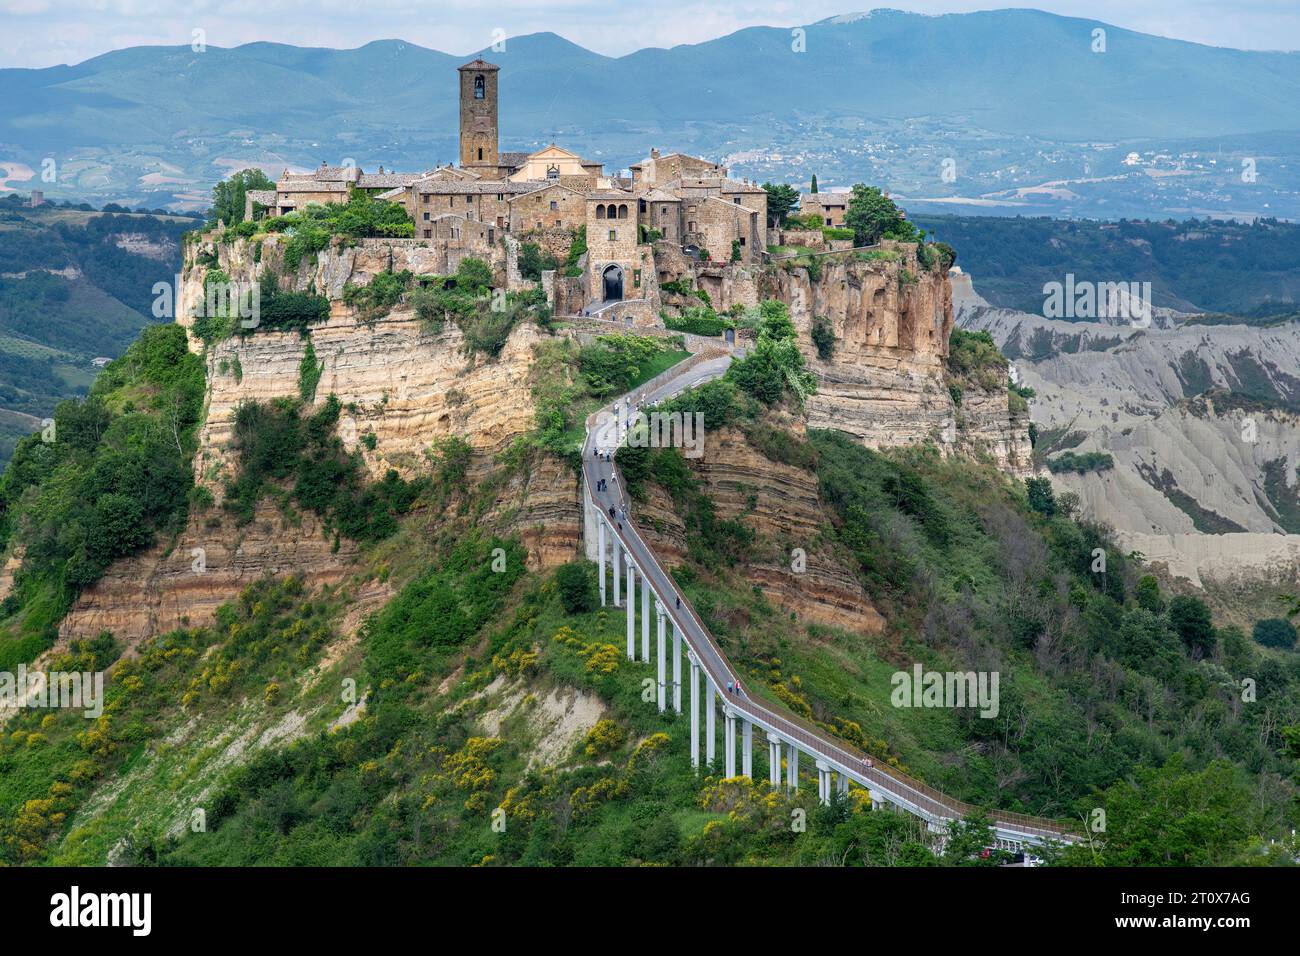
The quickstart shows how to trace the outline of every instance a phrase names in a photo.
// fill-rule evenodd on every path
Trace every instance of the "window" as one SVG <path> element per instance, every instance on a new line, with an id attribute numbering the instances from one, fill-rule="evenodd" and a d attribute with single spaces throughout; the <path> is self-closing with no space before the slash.
<path id="1" fill-rule="evenodd" d="M 617 234 L 616 230 L 611 229 L 609 232 L 609 240 L 614 242 L 617 238 Z"/>
<path id="2" fill-rule="evenodd" d="M 605 207 L 603 204 L 599 204 L 596 208 L 596 219 L 605 219 Z"/>
<path id="3" fill-rule="evenodd" d="M 482 162 L 483 159 L 483 150 L 480 146 L 477 151 L 477 159 Z"/>
<path id="4" fill-rule="evenodd" d="M 550 210 L 558 210 L 558 201 L 552 200 L 550 203 Z"/>
<path id="5" fill-rule="evenodd" d="M 427 211 L 423 213 L 423 220 L 425 221 L 429 221 L 430 217 L 430 213 Z"/>
<path id="6" fill-rule="evenodd" d="M 560 169 L 558 165 L 551 164 L 547 168 L 547 180 L 558 180 L 560 177 Z"/>
<path id="7" fill-rule="evenodd" d="M 465 200 L 467 205 L 471 205 L 473 201 L 473 194 L 466 194 Z"/>
<path id="8" fill-rule="evenodd" d="M 742 248 L 746 245 L 746 241 L 745 237 L 740 237 L 739 240 L 739 244 Z"/>
<path id="9" fill-rule="evenodd" d="M 640 288 L 641 283 L 641 269 L 634 269 L 634 287 Z"/>
<path id="10" fill-rule="evenodd" d="M 475 76 L 474 85 L 474 99 L 485 99 L 485 80 L 483 75 L 480 74 Z"/>
<path id="11" fill-rule="evenodd" d="M 504 201 L 504 194 L 498 192 L 497 197 L 497 201 L 499 202 Z"/>
<path id="12" fill-rule="evenodd" d="M 647 202 L 643 199 L 639 199 L 639 213 L 643 213 L 647 212 Z"/>
<path id="13" fill-rule="evenodd" d="M 422 194 L 421 199 L 422 203 L 426 204 L 430 203 L 431 199 L 431 194 Z"/>
<path id="14" fill-rule="evenodd" d="M 620 204 L 618 208 L 618 219 L 628 219 L 628 206 L 625 204 Z"/>
<path id="15" fill-rule="evenodd" d="M 741 199 L 738 197 L 734 197 L 733 201 L 736 205 L 741 203 Z"/>
<path id="16" fill-rule="evenodd" d="M 556 228 L 563 228 L 563 223 L 561 219 L 555 219 L 554 222 Z"/>
<path id="17" fill-rule="evenodd" d="M 489 228 L 487 232 L 487 240 L 489 244 L 494 243 L 495 239 L 495 231 L 493 228 Z"/>
<path id="18" fill-rule="evenodd" d="M 428 239 L 432 237 L 432 229 L 424 229 L 423 232 L 423 238 Z"/>
<path id="19" fill-rule="evenodd" d="M 696 222 L 690 221 L 688 224 L 688 232 L 692 232 L 692 233 L 696 231 Z"/>
<path id="20" fill-rule="evenodd" d="M 831 226 L 832 224 L 832 219 L 828 216 L 825 221 L 826 226 Z"/>
<path id="21" fill-rule="evenodd" d="M 688 208 L 688 212 L 692 212 L 692 213 L 697 211 L 697 206 L 695 205 L 690 205 Z"/>

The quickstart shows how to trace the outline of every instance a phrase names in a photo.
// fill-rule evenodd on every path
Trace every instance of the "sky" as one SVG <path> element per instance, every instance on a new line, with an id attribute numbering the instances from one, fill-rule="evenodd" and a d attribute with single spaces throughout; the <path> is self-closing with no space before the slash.
<path id="1" fill-rule="evenodd" d="M 644 0 L 630 4 L 606 0 L 425 0 L 192 0 L 182 3 L 159 0 L 0 0 L 0 67 L 39 67 L 76 63 L 111 50 L 140 45 L 191 45 L 195 30 L 202 30 L 208 45 L 228 47 L 254 41 L 275 41 L 301 46 L 356 47 L 375 39 L 401 39 L 452 54 L 476 52 L 501 38 L 550 30 L 599 53 L 616 57 L 644 47 L 701 42 L 754 25 L 799 26 L 827 17 L 872 8 L 859 0 L 726 0 L 705 3 L 694 0 Z M 935 14 L 1028 5 L 1059 14 L 1094 19 L 1137 31 L 1213 45 L 1258 50 L 1300 50 L 1300 2 L 1293 0 L 1046 0 L 1031 4 L 937 0 L 895 0 L 887 6 L 919 13 Z"/>

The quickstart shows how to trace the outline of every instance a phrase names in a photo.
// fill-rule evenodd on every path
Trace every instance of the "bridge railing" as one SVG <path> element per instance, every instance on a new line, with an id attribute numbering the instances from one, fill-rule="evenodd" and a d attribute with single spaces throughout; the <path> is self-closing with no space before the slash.
<path id="1" fill-rule="evenodd" d="M 778 713 L 750 695 L 727 699 L 729 706 L 743 714 L 754 710 L 780 735 L 788 736 L 811 755 L 841 765 L 851 773 L 870 781 L 875 777 L 887 778 L 880 784 L 937 819 L 957 819 L 980 813 L 996 824 L 1000 823 L 1023 832 L 1051 839 L 1077 838 L 1080 832 L 1071 825 L 1025 814 L 998 810 L 987 810 L 951 797 L 933 787 L 873 758 L 870 768 L 864 764 L 870 756 L 848 742 L 832 736 L 825 730 L 788 711 Z M 738 676 L 687 597 L 679 589 L 628 516 L 628 529 L 675 597 L 681 599 L 681 605 L 718 662 L 727 670 L 721 674 L 713 673 L 708 661 L 694 648 L 716 688 Z M 690 632 L 677 621 L 675 602 L 666 602 L 665 610 L 691 647 Z M 587 480 L 587 493 L 598 513 L 602 511 L 591 482 Z M 655 378 L 663 381 L 684 370 L 679 365 Z M 598 411 L 587 418 L 588 436 Z M 584 475 L 587 463 L 587 445 L 584 441 Z"/>

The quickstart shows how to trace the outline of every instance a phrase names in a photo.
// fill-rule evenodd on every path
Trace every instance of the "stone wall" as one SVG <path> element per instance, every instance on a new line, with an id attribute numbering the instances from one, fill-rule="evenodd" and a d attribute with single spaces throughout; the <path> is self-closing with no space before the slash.
<path id="1" fill-rule="evenodd" d="M 557 232 L 571 237 L 572 231 L 586 222 L 586 201 L 584 195 L 561 185 L 554 185 L 514 197 L 510 203 L 512 232 L 518 236 L 530 235 L 535 232 L 542 235 Z M 566 243 L 562 255 L 567 253 L 568 247 Z"/>

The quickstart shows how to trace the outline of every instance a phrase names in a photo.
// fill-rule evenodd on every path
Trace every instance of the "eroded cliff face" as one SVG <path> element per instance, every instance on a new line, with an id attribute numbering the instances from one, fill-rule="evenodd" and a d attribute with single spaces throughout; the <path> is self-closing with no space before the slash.
<path id="1" fill-rule="evenodd" d="M 223 478 L 232 472 L 231 443 L 234 413 L 240 402 L 300 396 L 301 365 L 309 342 L 321 372 L 309 405 L 335 395 L 346 410 L 340 421 L 340 435 L 349 447 L 360 447 L 372 477 L 380 477 L 391 467 L 406 475 L 420 468 L 424 452 L 439 438 L 459 434 L 477 451 L 495 454 L 532 426 L 535 411 L 528 379 L 533 349 L 541 334 L 531 322 L 517 325 L 497 358 L 466 355 L 462 332 L 451 322 L 437 335 L 422 330 L 412 310 L 403 306 L 369 322 L 341 299 L 346 284 L 364 285 L 386 269 L 432 272 L 429 248 L 366 239 L 354 246 L 332 246 L 280 284 L 289 291 L 317 291 L 331 300 L 331 318 L 305 333 L 261 331 L 217 343 L 208 353 L 208 407 L 195 474 L 217 494 Z M 283 256 L 276 237 L 269 237 L 257 257 L 255 243 L 245 240 L 215 245 L 219 266 L 238 287 L 252 287 L 267 269 L 281 275 Z M 192 308 L 202 300 L 206 269 L 191 258 L 182 279 L 180 322 L 190 328 Z M 202 343 L 191 336 L 191 348 L 202 353 Z M 375 439 L 356 445 L 370 433 Z"/>
<path id="2" fill-rule="evenodd" d="M 826 541 L 823 532 L 832 519 L 820 503 L 817 476 L 803 467 L 773 461 L 761 454 L 737 428 L 708 432 L 705 453 L 691 464 L 720 520 L 738 519 L 756 533 L 756 547 L 741 567 L 747 582 L 760 588 L 773 603 L 797 614 L 800 620 L 844 628 L 859 633 L 879 633 L 885 624 L 851 570 L 851 558 Z M 658 485 L 648 484 L 649 500 L 638 506 L 638 526 L 666 567 L 683 561 L 687 553 L 687 531 L 679 508 Z M 802 437 L 802 423 L 786 422 L 782 425 Z M 802 549 L 805 561 L 796 561 L 795 549 Z"/>
<path id="3" fill-rule="evenodd" d="M 764 275 L 764 295 L 780 299 L 789 306 L 809 368 L 819 376 L 818 393 L 808 400 L 808 427 L 839 429 L 875 448 L 931 442 L 944 452 L 988 456 L 1004 471 L 1017 477 L 1032 473 L 1027 417 L 1012 417 L 1005 390 L 965 392 L 960 410 L 949 393 L 946 364 L 953 325 L 952 290 L 945 273 L 920 267 L 913 244 L 884 242 L 881 247 L 897 259 L 824 259 L 815 281 L 806 268 L 771 269 Z M 831 356 L 823 361 L 812 338 L 814 317 L 826 319 L 835 342 Z"/>
<path id="4" fill-rule="evenodd" d="M 364 558 L 347 538 L 336 541 L 310 512 L 287 517 L 268 499 L 259 504 L 254 522 L 240 528 L 220 507 L 225 480 L 234 476 L 238 462 L 231 434 L 238 403 L 300 397 L 300 367 L 310 341 L 321 372 L 310 406 L 320 404 L 333 392 L 345 408 L 338 427 L 345 444 L 361 452 L 371 478 L 381 478 L 390 467 L 408 475 L 429 471 L 424 452 L 443 436 L 460 435 L 475 449 L 473 476 L 482 477 L 492 469 L 492 458 L 533 427 L 535 411 L 529 379 L 539 330 L 529 322 L 515 327 L 498 357 L 466 356 L 462 334 L 451 322 L 437 335 L 423 331 L 411 310 L 402 307 L 368 324 L 340 299 L 344 283 L 362 284 L 390 265 L 373 244 L 322 252 L 316 264 L 305 263 L 285 286 L 296 291 L 322 290 L 331 297 L 332 317 L 305 334 L 262 331 L 220 342 L 207 352 L 207 410 L 194 466 L 196 482 L 210 489 L 219 507 L 193 511 L 181 537 L 113 565 L 101 580 L 83 593 L 59 629 L 64 641 L 110 630 L 128 644 L 169 629 L 210 623 L 216 608 L 262 576 L 301 575 L 309 586 L 337 583 L 368 570 Z M 528 550 L 530 566 L 541 569 L 572 559 L 581 533 L 577 477 L 568 466 L 550 457 L 537 456 L 496 478 L 488 505 L 474 520 L 491 533 L 517 534 Z M 249 242 L 215 246 L 221 268 L 236 282 L 254 283 L 279 253 L 266 248 L 256 262 Z M 201 299 L 206 268 L 194 263 L 192 247 L 180 294 L 184 316 Z M 394 269 L 432 270 L 409 258 L 392 263 Z M 412 520 L 442 520 L 438 515 L 414 515 Z M 204 345 L 191 335 L 191 347 L 202 354 Z"/>

